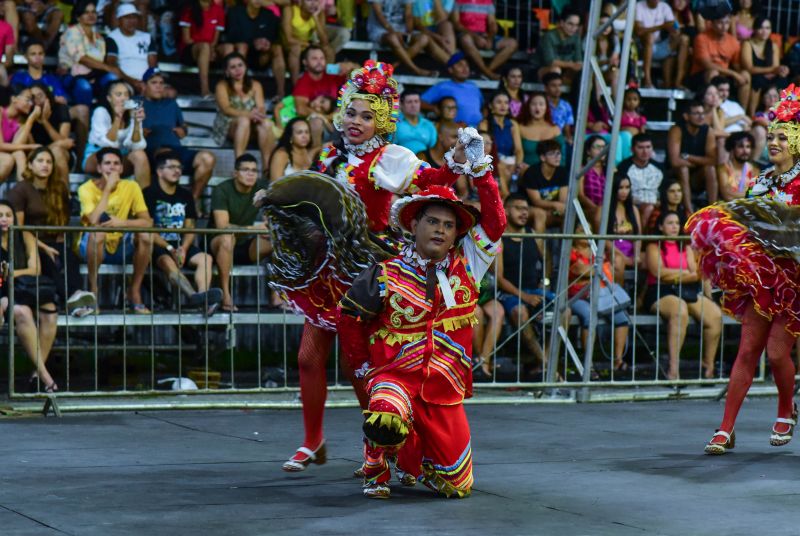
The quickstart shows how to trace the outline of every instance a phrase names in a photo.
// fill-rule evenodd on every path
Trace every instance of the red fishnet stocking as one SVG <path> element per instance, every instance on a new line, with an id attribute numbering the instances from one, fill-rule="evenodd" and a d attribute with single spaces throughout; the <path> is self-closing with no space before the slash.
<path id="1" fill-rule="evenodd" d="M 719 429 L 730 433 L 733 429 L 736 418 L 746 395 L 752 383 L 759 358 L 767 342 L 767 338 L 770 330 L 770 321 L 755 311 L 752 305 L 744 312 L 742 323 L 742 329 L 739 349 L 731 372 L 723 419 Z M 725 439 L 720 436 L 715 436 L 714 442 L 724 443 Z"/>
<path id="2" fill-rule="evenodd" d="M 774 380 L 778 390 L 778 418 L 790 418 L 793 407 L 793 395 L 795 383 L 795 366 L 791 358 L 791 354 L 796 338 L 785 330 L 786 322 L 785 317 L 781 316 L 774 319 L 769 334 L 767 342 L 767 353 Z M 787 433 L 791 425 L 783 423 L 775 423 L 775 430 L 781 433 Z"/>

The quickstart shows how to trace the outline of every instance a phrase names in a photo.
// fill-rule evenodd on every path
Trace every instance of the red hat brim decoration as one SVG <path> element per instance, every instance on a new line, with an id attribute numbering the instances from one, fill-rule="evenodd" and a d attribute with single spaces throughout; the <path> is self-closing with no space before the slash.
<path id="1" fill-rule="evenodd" d="M 412 223 L 424 206 L 430 204 L 443 204 L 451 208 L 456 213 L 457 227 L 457 233 L 459 237 L 464 235 L 480 221 L 480 212 L 472 206 L 466 205 L 460 201 L 452 189 L 445 186 L 433 186 L 428 189 L 413 195 L 399 199 L 393 205 L 391 211 L 391 220 L 393 225 L 410 234 Z"/>

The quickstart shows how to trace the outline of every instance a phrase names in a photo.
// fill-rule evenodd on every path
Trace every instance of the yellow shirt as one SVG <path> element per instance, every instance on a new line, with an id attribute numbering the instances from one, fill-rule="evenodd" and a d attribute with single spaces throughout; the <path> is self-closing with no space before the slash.
<path id="1" fill-rule="evenodd" d="M 312 16 L 308 19 L 303 18 L 300 6 L 294 5 L 292 6 L 292 22 L 293 36 L 304 43 L 310 43 L 316 29 L 316 17 Z"/>
<path id="2" fill-rule="evenodd" d="M 110 193 L 106 213 L 111 216 L 124 220 L 130 219 L 139 213 L 148 212 L 141 188 L 133 179 L 123 179 L 118 184 L 116 188 Z M 94 180 L 88 180 L 78 188 L 78 193 L 81 209 L 81 220 L 84 225 L 89 225 L 88 216 L 93 212 L 100 202 L 102 195 L 102 190 L 95 184 Z M 123 232 L 110 232 L 106 234 L 105 248 L 110 254 L 115 252 L 123 235 Z"/>

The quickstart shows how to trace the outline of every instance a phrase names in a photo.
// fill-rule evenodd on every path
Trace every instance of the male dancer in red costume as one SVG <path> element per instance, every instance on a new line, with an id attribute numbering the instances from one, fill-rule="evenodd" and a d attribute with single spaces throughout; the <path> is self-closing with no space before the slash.
<path id="1" fill-rule="evenodd" d="M 365 377 L 369 391 L 369 404 L 364 413 L 364 495 L 371 498 L 389 498 L 390 467 L 387 458 L 399 455 L 398 466 L 441 494 L 450 497 L 468 497 L 473 482 L 470 432 L 462 401 L 472 392 L 471 358 L 472 334 L 480 281 L 498 252 L 506 221 L 496 182 L 486 163 L 476 167 L 464 166 L 463 172 L 472 176 L 480 197 L 482 216 L 480 225 L 477 210 L 461 203 L 450 188 L 437 186 L 395 202 L 392 208 L 393 224 L 414 236 L 414 243 L 408 245 L 396 256 L 362 272 L 341 301 L 338 325 L 345 357 Z"/>

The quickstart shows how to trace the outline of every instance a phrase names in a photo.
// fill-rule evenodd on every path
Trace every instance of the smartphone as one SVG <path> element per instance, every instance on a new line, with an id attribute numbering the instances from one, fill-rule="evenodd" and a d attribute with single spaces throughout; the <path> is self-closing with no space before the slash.
<path id="1" fill-rule="evenodd" d="M 99 223 L 104 223 L 110 220 L 111 220 L 111 218 L 107 213 L 103 212 L 100 216 L 99 221 Z"/>
<path id="2" fill-rule="evenodd" d="M 137 110 L 141 107 L 141 103 L 138 101 L 131 99 L 129 99 L 125 101 L 124 105 L 123 105 L 125 110 Z"/>

